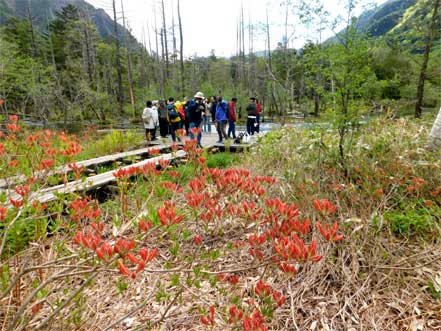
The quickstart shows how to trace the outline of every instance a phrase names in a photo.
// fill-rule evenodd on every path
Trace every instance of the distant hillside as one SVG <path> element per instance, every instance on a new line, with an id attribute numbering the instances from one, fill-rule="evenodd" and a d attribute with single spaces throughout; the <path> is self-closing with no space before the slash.
<path id="1" fill-rule="evenodd" d="M 374 37 L 384 36 L 388 34 L 400 34 L 404 30 L 409 28 L 408 26 L 414 16 L 414 15 L 408 13 L 416 12 L 416 8 L 421 8 L 422 7 L 418 0 L 390 0 L 377 7 L 363 13 L 359 16 L 357 26 L 358 30 Z M 325 41 L 325 43 L 330 43 L 338 41 L 336 37 L 332 37 Z M 427 12 L 430 8 L 425 8 Z M 397 28 L 401 26 L 401 30 Z"/>
<path id="2" fill-rule="evenodd" d="M 400 24 L 407 9 L 413 6 L 417 3 L 417 0 L 390 0 L 385 3 L 372 10 L 367 11 L 360 16 L 358 22 L 358 29 L 365 32 L 375 37 L 384 35 L 395 28 L 399 24 Z"/>
<path id="3" fill-rule="evenodd" d="M 10 17 L 14 17 L 21 19 L 28 17 L 28 5 L 30 4 L 34 24 L 42 31 L 47 30 L 47 21 L 50 21 L 55 18 L 55 13 L 59 11 L 64 7 L 71 3 L 83 12 L 87 13 L 95 24 L 100 35 L 105 38 L 113 35 L 113 19 L 102 9 L 98 9 L 83 0 L 39 0 L 35 1 L 23 0 L 0 0 L 0 25 L 4 25 Z M 118 24 L 119 28 L 120 39 L 124 28 Z M 131 36 L 130 32 L 126 28 L 125 33 Z M 132 36 L 133 41 L 136 39 Z"/>

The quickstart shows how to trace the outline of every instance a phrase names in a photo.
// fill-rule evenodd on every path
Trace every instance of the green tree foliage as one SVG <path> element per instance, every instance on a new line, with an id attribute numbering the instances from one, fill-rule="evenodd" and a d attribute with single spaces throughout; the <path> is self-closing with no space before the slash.
<path id="1" fill-rule="evenodd" d="M 324 111 L 332 109 L 342 132 L 350 131 L 349 123 L 356 123 L 361 110 L 384 103 L 397 102 L 414 102 L 424 42 L 424 29 L 430 20 L 427 4 L 430 0 L 422 0 L 405 6 L 391 3 L 372 11 L 356 20 L 353 14 L 340 20 L 347 28 L 340 32 L 330 41 L 322 43 L 319 37 L 297 50 L 289 47 L 287 39 L 297 37 L 295 30 L 287 34 L 274 51 L 246 54 L 245 50 L 229 59 L 217 56 L 214 49 L 209 57 L 192 56 L 184 60 L 185 78 L 181 80 L 181 68 L 175 54 L 169 64 L 167 77 L 163 76 L 165 65 L 159 50 L 149 52 L 130 37 L 127 51 L 121 51 L 122 81 L 125 96 L 129 94 L 127 55 L 130 54 L 135 91 L 136 109 L 140 112 L 146 100 L 173 97 L 180 100 L 184 94 L 191 97 L 198 89 L 209 95 L 221 94 L 226 98 L 239 97 L 238 109 L 244 110 L 249 95 L 258 95 L 264 106 L 265 114 L 279 116 L 283 119 L 292 111 L 300 111 L 318 116 Z M 95 121 L 119 121 L 119 117 L 136 116 L 125 99 L 125 113 L 120 114 L 117 104 L 118 93 L 114 37 L 101 37 L 85 10 L 71 5 L 62 9 L 53 20 L 44 24 L 21 12 L 21 20 L 12 18 L 0 30 L 0 58 L 2 66 L 0 72 L 0 95 L 7 99 L 2 111 L 36 116 L 41 120 L 66 122 L 86 120 Z M 300 15 L 300 22 L 310 27 L 316 27 L 318 37 L 324 28 L 335 28 L 334 22 L 319 0 L 306 2 L 300 0 L 285 2 L 280 7 L 288 17 L 286 29 L 292 29 L 290 19 Z M 435 39 L 427 69 L 424 101 L 426 106 L 435 106 L 439 99 L 439 88 L 441 84 L 439 37 Z M 360 26 L 368 27 L 380 21 L 388 26 L 386 35 L 372 41 Z M 254 35 L 271 35 L 271 25 L 252 25 Z M 391 9 L 394 14 L 391 22 L 387 21 Z M 348 1 L 349 6 L 355 6 L 354 1 Z"/>

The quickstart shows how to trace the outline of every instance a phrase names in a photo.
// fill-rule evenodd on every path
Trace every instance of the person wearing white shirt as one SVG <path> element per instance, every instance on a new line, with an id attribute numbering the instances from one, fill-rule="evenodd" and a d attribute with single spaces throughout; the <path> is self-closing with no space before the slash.
<path id="1" fill-rule="evenodd" d="M 152 100 L 151 102 L 150 100 L 146 102 L 146 107 L 143 111 L 142 118 L 144 124 L 146 140 L 149 142 L 153 140 L 156 140 L 156 128 L 159 124 L 157 107 L 153 106 Z"/>

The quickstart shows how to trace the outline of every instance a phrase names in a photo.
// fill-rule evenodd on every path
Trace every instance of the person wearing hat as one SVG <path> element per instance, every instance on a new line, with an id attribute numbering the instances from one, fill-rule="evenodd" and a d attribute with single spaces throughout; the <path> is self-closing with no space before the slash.
<path id="1" fill-rule="evenodd" d="M 247 130 L 248 134 L 253 135 L 256 130 L 257 118 L 257 111 L 256 98 L 254 97 L 250 97 L 250 101 L 246 109 L 248 117 L 247 118 Z"/>
<path id="2" fill-rule="evenodd" d="M 195 98 L 188 103 L 189 124 L 190 132 L 190 139 L 194 139 L 194 131 L 198 131 L 197 134 L 197 143 L 201 148 L 201 141 L 202 135 L 200 126 L 202 122 L 202 116 L 205 115 L 206 107 L 203 101 L 204 100 L 204 96 L 202 92 L 197 92 L 194 97 Z"/>

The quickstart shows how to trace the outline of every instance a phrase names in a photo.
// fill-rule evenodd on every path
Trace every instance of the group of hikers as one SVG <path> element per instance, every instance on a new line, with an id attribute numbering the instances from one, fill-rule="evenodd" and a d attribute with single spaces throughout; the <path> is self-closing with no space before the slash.
<path id="1" fill-rule="evenodd" d="M 235 96 L 228 102 L 219 95 L 206 98 L 202 92 L 197 92 L 191 100 L 186 97 L 181 101 L 177 101 L 171 96 L 167 101 L 163 99 L 154 101 L 148 100 L 146 103 L 146 107 L 143 111 L 142 118 L 144 125 L 146 138 L 148 141 L 157 140 L 156 131 L 159 126 L 159 132 L 161 137 L 165 138 L 170 134 L 174 143 L 178 138 L 176 134 L 177 130 L 184 129 L 186 134 L 193 140 L 196 134 L 197 144 L 201 147 L 202 132 L 211 133 L 212 123 L 214 123 L 218 134 L 219 139 L 216 143 L 221 143 L 225 140 L 231 138 L 236 139 L 236 130 L 237 112 L 236 108 L 237 100 Z M 255 96 L 250 97 L 249 103 L 246 108 L 247 114 L 247 134 L 252 135 L 259 132 L 261 105 Z"/>

